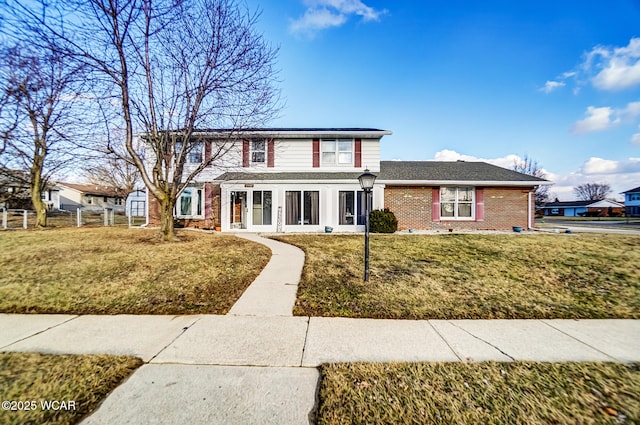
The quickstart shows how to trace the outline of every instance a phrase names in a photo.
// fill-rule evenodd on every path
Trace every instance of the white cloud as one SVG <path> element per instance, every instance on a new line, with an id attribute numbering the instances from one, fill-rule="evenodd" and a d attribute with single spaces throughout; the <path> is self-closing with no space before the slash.
<path id="1" fill-rule="evenodd" d="M 635 158 L 631 157 L 626 160 L 619 161 L 613 160 L 609 160 L 596 157 L 590 157 L 583 165 L 580 172 L 585 175 L 617 174 L 634 173 L 640 173 L 640 158 Z"/>
<path id="2" fill-rule="evenodd" d="M 388 11 L 384 10 L 377 10 L 364 4 L 361 0 L 303 0 L 307 8 L 303 16 L 292 21 L 290 25 L 290 31 L 294 33 L 303 33 L 311 36 L 320 30 L 332 27 L 337 27 L 344 24 L 348 21 L 349 17 L 354 15 L 360 17 L 364 22 L 377 21 Z"/>
<path id="3" fill-rule="evenodd" d="M 539 90 L 545 93 L 550 93 L 555 90 L 566 85 L 567 84 L 561 81 L 547 81 L 544 86 Z"/>
<path id="4" fill-rule="evenodd" d="M 631 144 L 640 146 L 640 126 L 638 126 L 638 132 L 632 135 L 630 140 Z"/>
<path id="5" fill-rule="evenodd" d="M 619 111 L 619 114 L 622 119 L 626 121 L 631 121 L 640 116 L 640 101 L 635 102 L 631 102 L 624 108 Z"/>
<path id="6" fill-rule="evenodd" d="M 290 30 L 295 33 L 299 33 L 306 32 L 311 33 L 314 31 L 339 26 L 345 23 L 347 19 L 344 15 L 335 13 L 327 9 L 308 9 L 302 17 L 296 20 L 291 23 Z"/>
<path id="7" fill-rule="evenodd" d="M 589 106 L 585 112 L 586 118 L 578 121 L 573 125 L 572 130 L 575 134 L 583 134 L 596 131 L 606 130 L 616 126 L 622 123 L 634 123 L 640 115 L 640 101 L 628 103 L 625 107 L 621 108 L 601 107 L 597 107 Z"/>
<path id="8" fill-rule="evenodd" d="M 586 113 L 587 117 L 585 119 L 577 121 L 573 126 L 572 131 L 577 134 L 582 134 L 595 131 L 605 130 L 619 124 L 620 120 L 619 118 L 612 118 L 614 112 L 612 108 L 608 107 L 597 107 L 589 106 Z"/>
<path id="9" fill-rule="evenodd" d="M 453 150 L 444 149 L 435 153 L 434 160 L 439 161 L 459 161 L 457 160 L 472 162 L 485 162 L 508 169 L 512 169 L 515 163 L 520 163 L 525 160 L 519 156 L 514 154 L 510 154 L 503 157 L 490 159 L 477 157 L 469 155 L 461 154 Z M 543 169 L 543 171 L 547 171 Z"/>
<path id="10" fill-rule="evenodd" d="M 548 93 L 566 84 L 567 80 L 574 79 L 577 85 L 573 88 L 573 94 L 578 94 L 581 86 L 590 82 L 596 89 L 608 91 L 618 91 L 640 85 L 640 38 L 631 38 L 628 45 L 623 47 L 597 46 L 584 55 L 584 60 L 573 70 L 565 72 L 552 81 L 547 81 L 540 91 Z"/>
<path id="11" fill-rule="evenodd" d="M 612 160 L 595 157 L 591 157 L 577 170 L 564 175 L 557 176 L 551 180 L 557 184 L 553 186 L 553 191 L 562 201 L 570 201 L 576 199 L 573 191 L 573 187 L 587 183 L 606 183 L 610 185 L 612 189 L 610 197 L 616 199 L 623 199 L 619 194 L 623 191 L 632 188 L 637 187 L 640 180 L 640 158 L 629 158 L 622 160 Z"/>
<path id="12" fill-rule="evenodd" d="M 627 46 L 616 48 L 611 48 L 599 46 L 593 49 L 587 56 L 586 69 L 593 69 L 598 72 L 592 79 L 594 86 L 602 90 L 620 90 L 632 87 L 640 84 L 640 38 L 632 38 Z"/>

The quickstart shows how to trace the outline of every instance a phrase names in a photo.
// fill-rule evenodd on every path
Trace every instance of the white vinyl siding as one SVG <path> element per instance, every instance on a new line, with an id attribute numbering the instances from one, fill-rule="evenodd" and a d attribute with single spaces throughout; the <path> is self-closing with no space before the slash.
<path id="1" fill-rule="evenodd" d="M 372 172 L 375 173 L 379 172 L 380 168 L 380 139 L 362 139 L 362 148 L 361 161 L 362 169 L 367 168 Z"/>
<path id="2" fill-rule="evenodd" d="M 356 169 L 354 166 L 355 158 L 355 145 L 351 150 L 352 156 L 350 164 L 334 164 L 332 165 L 324 164 L 321 158 L 321 166 L 317 168 L 312 168 L 313 154 L 313 144 L 312 139 L 298 139 L 280 140 L 276 139 L 275 144 L 275 167 L 269 169 L 269 171 L 278 172 L 330 172 L 361 171 L 366 167 L 374 173 L 380 172 L 380 139 L 362 139 L 361 167 Z M 320 154 L 322 157 L 322 147 L 320 145 Z"/>

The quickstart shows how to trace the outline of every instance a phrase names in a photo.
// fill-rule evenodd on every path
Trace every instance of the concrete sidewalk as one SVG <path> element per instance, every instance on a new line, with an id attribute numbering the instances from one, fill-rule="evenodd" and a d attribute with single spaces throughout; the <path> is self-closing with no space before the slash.
<path id="1" fill-rule="evenodd" d="M 77 316 L 55 315 L 0 315 L 0 351 L 30 351 L 79 354 L 94 353 L 129 354 L 141 357 L 146 363 L 109 396 L 97 411 L 83 422 L 89 424 L 133 423 L 252 424 L 295 424 L 312 423 L 319 377 L 317 366 L 326 362 L 367 361 L 506 361 L 521 360 L 544 361 L 640 361 L 640 320 L 387 320 L 305 317 L 218 316 L 214 315 L 182 316 Z"/>
<path id="2" fill-rule="evenodd" d="M 76 354 L 128 354 L 138 356 L 148 363 L 272 367 L 315 367 L 328 362 L 367 361 L 499 361 L 527 360 L 538 361 L 610 361 L 625 362 L 640 361 L 640 320 L 388 320 L 306 317 L 267 317 L 203 315 L 191 316 L 127 316 L 6 315 L 0 313 L 0 351 L 31 351 Z"/>
<path id="3" fill-rule="evenodd" d="M 83 424 L 139 423 L 170 424 L 296 424 L 313 423 L 319 377 L 318 365 L 328 362 L 367 361 L 507 361 L 521 360 L 544 361 L 640 361 L 640 320 L 385 320 L 309 317 L 293 317 L 291 312 L 304 259 L 302 251 L 282 243 L 250 235 L 244 237 L 269 246 L 273 253 L 272 259 L 256 280 L 226 315 L 160 316 L 138 316 L 14 315 L 0 314 L 0 351 L 29 351 L 77 354 L 127 354 L 141 357 L 146 363 L 112 393 Z"/>

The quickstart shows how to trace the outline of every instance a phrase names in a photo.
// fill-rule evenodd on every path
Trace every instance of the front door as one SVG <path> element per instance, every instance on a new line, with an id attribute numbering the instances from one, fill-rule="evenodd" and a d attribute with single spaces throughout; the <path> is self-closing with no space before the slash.
<path id="1" fill-rule="evenodd" d="M 230 229 L 247 229 L 247 191 L 232 191 L 230 197 L 231 195 L 230 206 L 231 207 L 230 214 Z"/>

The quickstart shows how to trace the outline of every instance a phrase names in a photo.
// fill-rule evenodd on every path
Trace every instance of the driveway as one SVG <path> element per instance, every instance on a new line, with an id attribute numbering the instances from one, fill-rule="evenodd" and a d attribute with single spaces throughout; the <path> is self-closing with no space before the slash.
<path id="1" fill-rule="evenodd" d="M 536 220 L 536 225 L 542 228 L 555 228 L 571 230 L 572 232 L 608 233 L 636 235 L 640 235 L 640 221 L 628 221 L 623 218 L 616 220 L 599 220 L 595 218 L 592 220 L 576 220 L 545 217 L 544 222 L 540 219 Z"/>

